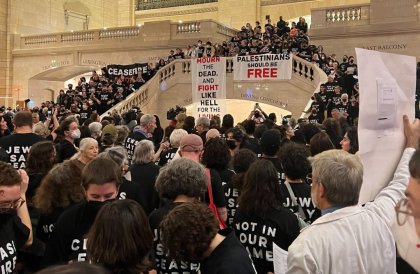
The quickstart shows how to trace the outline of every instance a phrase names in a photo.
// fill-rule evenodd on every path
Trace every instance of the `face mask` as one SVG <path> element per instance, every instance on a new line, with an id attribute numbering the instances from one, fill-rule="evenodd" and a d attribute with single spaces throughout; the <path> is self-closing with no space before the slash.
<path id="1" fill-rule="evenodd" d="M 79 139 L 81 135 L 81 133 L 79 129 L 77 129 L 71 132 L 71 138 L 74 139 Z"/>
<path id="2" fill-rule="evenodd" d="M 226 140 L 226 144 L 228 145 L 229 149 L 234 150 L 236 147 L 236 141 L 234 140 Z"/>
<path id="3" fill-rule="evenodd" d="M 410 264 L 416 271 L 420 271 L 420 260 L 417 258 L 420 258 L 420 248 L 418 247 L 420 240 L 417 234 L 415 225 L 414 216 L 407 216 L 408 219 L 405 224 L 400 226 L 396 221 L 391 228 L 393 234 L 395 239 L 398 250 L 398 252 L 402 258 Z"/>
<path id="4" fill-rule="evenodd" d="M 0 216 L 5 216 L 10 215 L 17 214 L 17 209 L 15 208 L 0 208 Z"/>

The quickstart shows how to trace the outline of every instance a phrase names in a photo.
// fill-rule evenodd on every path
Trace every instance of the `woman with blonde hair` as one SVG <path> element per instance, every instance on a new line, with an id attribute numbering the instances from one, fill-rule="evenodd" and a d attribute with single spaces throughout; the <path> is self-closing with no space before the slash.
<path id="1" fill-rule="evenodd" d="M 97 157 L 98 153 L 98 143 L 96 139 L 88 137 L 89 138 L 83 138 L 80 142 L 79 147 L 79 151 L 69 160 L 71 161 L 77 166 L 81 173 L 85 165 Z"/>

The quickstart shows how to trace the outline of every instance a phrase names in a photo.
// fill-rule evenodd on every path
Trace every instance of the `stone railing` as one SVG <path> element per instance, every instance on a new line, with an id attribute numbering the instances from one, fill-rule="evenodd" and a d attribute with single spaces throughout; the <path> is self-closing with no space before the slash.
<path id="1" fill-rule="evenodd" d="M 178 77 L 184 77 L 183 79 L 191 73 L 191 60 L 185 59 L 181 60 L 176 60 L 165 66 L 158 71 L 153 78 L 146 83 L 138 90 L 134 92 L 121 102 L 109 110 L 108 112 L 116 111 L 117 113 L 121 114 L 129 110 L 134 106 L 144 107 L 149 102 L 152 97 L 157 95 L 159 90 L 164 90 L 171 87 L 165 86 L 167 85 Z M 292 81 L 298 82 L 311 87 L 314 92 L 319 92 L 319 85 L 327 81 L 327 77 L 325 73 L 315 65 L 305 60 L 295 56 L 293 56 L 292 67 Z M 226 71 L 233 79 L 233 58 L 226 58 Z M 106 116 L 107 114 L 102 115 Z"/>
<path id="2" fill-rule="evenodd" d="M 236 34 L 237 30 L 233 29 L 211 20 L 203 20 L 201 21 L 195 21 L 179 23 L 167 21 L 146 23 L 142 26 L 135 26 L 114 28 L 110 28 L 82 31 L 76 31 L 39 35 L 23 36 L 15 35 L 14 42 L 14 50 L 35 48 L 33 49 L 56 47 L 62 48 L 69 45 L 76 46 L 84 46 L 96 44 L 103 44 L 110 40 L 117 39 L 128 39 L 128 43 L 133 43 L 168 40 L 174 39 L 178 40 L 195 38 L 208 39 L 208 37 L 212 37 L 218 42 L 229 39 Z M 157 33 L 156 28 L 161 29 L 168 29 L 168 31 Z"/>
<path id="3" fill-rule="evenodd" d="M 167 8 L 183 6 L 192 5 L 204 4 L 209 3 L 218 2 L 218 0 L 138 0 L 136 8 L 136 10 L 145 10 L 156 9 Z"/>
<path id="4" fill-rule="evenodd" d="M 368 2 L 367 4 L 355 5 L 333 7 L 312 9 L 311 12 L 311 29 L 324 28 L 338 26 L 347 26 L 364 25 L 369 24 L 370 5 Z"/>

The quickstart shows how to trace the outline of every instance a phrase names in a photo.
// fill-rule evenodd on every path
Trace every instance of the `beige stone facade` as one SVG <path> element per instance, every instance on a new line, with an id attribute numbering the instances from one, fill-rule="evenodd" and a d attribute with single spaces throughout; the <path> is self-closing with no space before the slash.
<path id="1" fill-rule="evenodd" d="M 167 56 L 168 50 L 194 43 L 199 39 L 220 42 L 229 38 L 236 32 L 228 26 L 238 29 L 247 22 L 254 23 L 257 19 L 264 24 L 266 16 L 270 16 L 274 24 L 280 15 L 285 19 L 311 14 L 312 24 L 310 31 L 311 43 L 323 45 L 326 52 L 331 53 L 354 55 L 355 47 L 419 56 L 420 29 L 418 7 L 418 0 L 403 0 L 399 1 L 385 0 L 318 0 L 314 1 L 268 0 L 225 0 L 197 5 L 137 11 L 135 0 L 88 0 L 84 1 L 46 0 L 0 0 L 0 105 L 13 106 L 16 102 L 31 98 L 35 103 L 54 98 L 59 89 L 64 87 L 64 82 L 79 75 L 112 63 L 122 64 L 155 61 L 157 57 Z M 293 85 L 273 86 L 273 89 L 287 89 L 300 86 Z M 303 88 L 309 95 L 315 87 Z M 230 97 L 239 99 L 240 95 Z M 295 107 L 292 112 L 299 111 Z"/>
<path id="2" fill-rule="evenodd" d="M 312 10 L 312 25 L 309 32 L 312 43 L 323 45 L 325 52 L 330 53 L 335 53 L 339 56 L 346 55 L 355 55 L 355 48 L 361 48 L 420 57 L 420 14 L 418 11 L 420 4 L 419 0 L 403 0 L 399 1 L 377 0 L 371 0 L 370 3 L 355 5 L 349 5 L 337 7 L 320 8 Z"/>

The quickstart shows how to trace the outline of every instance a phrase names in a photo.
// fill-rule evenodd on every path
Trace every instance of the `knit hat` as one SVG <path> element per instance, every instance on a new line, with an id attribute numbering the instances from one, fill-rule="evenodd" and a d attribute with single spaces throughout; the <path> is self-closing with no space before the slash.
<path id="1" fill-rule="evenodd" d="M 102 135 L 109 134 L 114 138 L 117 136 L 117 130 L 115 126 L 111 124 L 109 124 L 105 126 L 102 130 Z"/>

